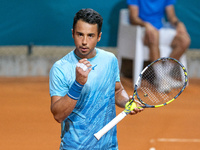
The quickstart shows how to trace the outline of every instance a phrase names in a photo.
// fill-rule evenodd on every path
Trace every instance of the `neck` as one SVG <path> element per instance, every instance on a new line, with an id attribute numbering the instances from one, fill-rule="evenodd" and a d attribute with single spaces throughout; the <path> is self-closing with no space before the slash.
<path id="1" fill-rule="evenodd" d="M 85 54 L 85 55 L 80 53 L 79 50 L 75 49 L 74 51 L 75 55 L 78 60 L 85 58 L 89 59 L 95 57 L 96 55 L 96 50 L 94 47 L 94 49 L 89 52 L 90 53 Z"/>

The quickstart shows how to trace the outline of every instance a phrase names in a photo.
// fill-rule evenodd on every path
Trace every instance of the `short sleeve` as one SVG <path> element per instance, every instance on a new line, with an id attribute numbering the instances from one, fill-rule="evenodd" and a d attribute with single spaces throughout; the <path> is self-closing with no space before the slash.
<path id="1" fill-rule="evenodd" d="M 50 96 L 65 96 L 67 93 L 69 89 L 66 82 L 64 81 L 66 81 L 65 76 L 61 68 L 60 68 L 56 65 L 54 64 L 50 71 L 49 76 L 49 88 Z"/>
<path id="2" fill-rule="evenodd" d="M 130 5 L 137 5 L 138 7 L 138 0 L 127 0 L 127 4 Z"/>
<path id="3" fill-rule="evenodd" d="M 167 0 L 164 2 L 166 2 L 165 6 L 172 5 L 174 5 L 176 1 L 177 0 Z"/>
<path id="4" fill-rule="evenodd" d="M 114 59 L 115 69 L 114 67 L 115 71 L 116 75 L 115 73 L 116 78 L 116 82 L 119 82 L 120 80 L 120 73 L 119 68 L 118 61 L 116 57 L 114 57 Z"/>

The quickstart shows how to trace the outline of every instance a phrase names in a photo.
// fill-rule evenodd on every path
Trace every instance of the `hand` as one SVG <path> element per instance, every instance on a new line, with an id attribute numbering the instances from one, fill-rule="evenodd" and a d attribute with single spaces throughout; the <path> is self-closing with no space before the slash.
<path id="1" fill-rule="evenodd" d="M 182 36 L 185 38 L 189 38 L 190 40 L 190 37 L 185 26 L 182 22 L 180 22 L 177 24 L 176 31 L 177 31 L 177 35 Z"/>
<path id="2" fill-rule="evenodd" d="M 187 33 L 187 31 L 185 25 L 181 22 L 179 22 L 176 27 L 177 34 L 180 34 L 185 33 L 183 34 Z"/>
<path id="3" fill-rule="evenodd" d="M 180 47 L 181 45 L 181 49 L 182 49 L 186 50 L 190 44 L 191 41 L 190 36 L 187 31 L 185 25 L 181 22 L 179 22 L 176 27 L 176 35 L 173 40 L 171 44 L 172 48 L 176 48 L 177 46 Z"/>
<path id="4" fill-rule="evenodd" d="M 82 63 L 88 67 L 89 68 L 85 71 L 80 67 L 76 67 L 76 81 L 81 84 L 84 85 L 87 81 L 89 72 L 92 70 L 91 66 L 92 66 L 89 61 L 85 58 L 80 60 L 79 59 L 79 63 Z"/>
<path id="5" fill-rule="evenodd" d="M 134 115 L 138 113 L 139 112 L 143 111 L 145 109 L 143 108 L 137 108 L 140 107 L 142 105 L 139 101 L 135 100 L 134 101 L 137 105 L 137 107 L 133 109 L 130 113 L 130 115 Z M 132 96 L 130 96 L 130 99 L 132 99 Z"/>

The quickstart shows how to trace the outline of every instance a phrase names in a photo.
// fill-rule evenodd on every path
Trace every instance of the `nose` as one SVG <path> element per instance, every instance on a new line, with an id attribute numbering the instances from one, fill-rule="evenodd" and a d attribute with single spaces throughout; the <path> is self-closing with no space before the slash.
<path id="1" fill-rule="evenodd" d="M 82 40 L 82 44 L 85 45 L 87 44 L 87 37 L 85 35 Z"/>

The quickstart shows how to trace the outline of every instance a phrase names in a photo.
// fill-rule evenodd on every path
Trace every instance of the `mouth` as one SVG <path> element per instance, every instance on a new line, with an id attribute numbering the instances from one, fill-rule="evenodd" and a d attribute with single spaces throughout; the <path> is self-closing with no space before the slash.
<path id="1" fill-rule="evenodd" d="M 83 52 L 87 52 L 89 48 L 87 47 L 80 47 L 81 51 Z"/>

